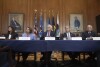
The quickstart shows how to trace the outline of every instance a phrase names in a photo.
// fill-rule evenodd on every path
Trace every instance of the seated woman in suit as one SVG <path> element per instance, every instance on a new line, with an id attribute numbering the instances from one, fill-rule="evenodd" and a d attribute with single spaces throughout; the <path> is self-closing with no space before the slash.
<path id="1" fill-rule="evenodd" d="M 9 25 L 7 34 L 3 35 L 7 38 L 5 39 L 15 39 L 19 36 L 18 35 L 15 31 L 15 30 L 11 25 L 10 27 Z M 8 51 L 8 49 L 12 49 L 7 46 L 2 46 L 5 48 L 4 51 Z M 12 52 L 12 59 L 15 60 L 15 52 Z"/>
<path id="2" fill-rule="evenodd" d="M 9 25 L 7 34 L 5 34 L 6 39 L 16 39 L 18 36 L 18 34 L 16 33 L 14 28 L 10 26 Z"/>
<path id="3" fill-rule="evenodd" d="M 11 26 L 8 27 L 8 31 L 7 34 L 4 35 L 6 37 L 6 39 L 16 39 L 18 37 L 18 34 L 15 32 L 15 29 Z M 6 48 L 8 49 L 8 48 L 10 49 L 8 46 L 3 46 L 2 45 L 0 46 L 1 48 L 0 49 L 1 49 L 1 52 L 4 47 L 5 49 L 3 51 L 6 51 Z M 7 47 L 5 48 L 5 47 Z M 3 36 L 3 35 L 2 35 Z"/>
<path id="4" fill-rule="evenodd" d="M 30 40 L 36 40 L 36 37 L 35 34 L 32 32 L 32 29 L 29 27 L 26 28 L 26 32 L 22 34 L 22 37 L 30 37 Z M 23 56 L 23 62 L 26 62 L 26 60 L 28 56 L 30 53 L 22 53 L 22 56 Z M 35 55 L 36 55 L 36 54 Z M 36 56 L 35 57 L 36 57 Z"/>

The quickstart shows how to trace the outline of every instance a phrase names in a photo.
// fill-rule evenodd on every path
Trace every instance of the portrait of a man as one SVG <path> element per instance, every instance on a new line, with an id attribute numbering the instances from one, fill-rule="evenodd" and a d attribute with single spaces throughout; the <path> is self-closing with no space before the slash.
<path id="1" fill-rule="evenodd" d="M 75 28 L 79 28 L 80 26 L 80 22 L 78 18 L 77 17 L 76 15 L 75 17 L 74 26 Z"/>
<path id="2" fill-rule="evenodd" d="M 13 17 L 10 23 L 10 27 L 11 26 L 16 30 L 21 30 L 21 25 L 16 21 L 14 17 Z"/>
<path id="3" fill-rule="evenodd" d="M 14 28 L 16 32 L 23 32 L 23 14 L 9 14 L 9 25 L 13 27 Z"/>

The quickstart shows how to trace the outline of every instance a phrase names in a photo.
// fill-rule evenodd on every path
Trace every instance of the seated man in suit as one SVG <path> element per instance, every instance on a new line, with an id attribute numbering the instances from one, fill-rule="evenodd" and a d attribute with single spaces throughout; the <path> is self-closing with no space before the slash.
<path id="1" fill-rule="evenodd" d="M 55 33 L 56 32 L 52 31 L 52 25 L 48 25 L 47 30 L 48 31 L 44 32 L 43 37 L 55 37 Z"/>
<path id="2" fill-rule="evenodd" d="M 87 25 L 87 30 L 86 31 L 82 33 L 82 39 L 85 40 L 90 38 L 91 40 L 91 37 L 97 37 L 97 33 L 93 31 L 93 29 L 92 25 Z"/>
<path id="3" fill-rule="evenodd" d="M 66 32 L 63 34 L 63 37 L 70 38 L 71 37 L 75 37 L 75 34 L 71 33 L 70 30 L 69 26 L 66 26 L 65 29 Z"/>
<path id="4" fill-rule="evenodd" d="M 75 34 L 71 33 L 70 30 L 69 26 L 66 26 L 65 29 L 66 32 L 63 34 L 63 38 L 71 39 L 69 38 L 74 37 L 75 37 Z M 72 61 L 76 59 L 75 58 L 80 54 L 78 53 L 74 52 L 76 53 L 71 52 L 67 52 Z M 63 57 L 64 58 L 64 54 Z M 64 53 L 64 52 L 63 51 L 63 53 Z M 63 59 L 63 60 L 64 60 L 65 59 Z"/>
<path id="5" fill-rule="evenodd" d="M 92 37 L 97 37 L 97 33 L 93 31 L 93 29 L 92 25 L 87 25 L 87 30 L 86 31 L 82 33 L 82 39 L 84 40 L 88 40 L 86 39 L 91 40 L 92 40 Z M 88 60 L 94 59 L 95 55 L 94 53 L 87 53 L 91 56 L 87 58 L 90 59 Z"/>
<path id="6" fill-rule="evenodd" d="M 55 33 L 56 32 L 52 31 L 52 26 L 50 25 L 47 26 L 47 31 L 43 33 L 42 38 L 45 39 L 45 37 L 55 37 Z M 40 59 L 45 61 L 43 62 L 47 64 L 45 64 L 44 65 L 48 64 L 46 65 L 48 65 L 51 59 L 51 54 L 52 52 L 50 50 L 49 52 L 45 52 L 41 53 L 43 54 L 43 57 Z M 44 66 L 43 65 L 43 67 L 44 67 Z"/>

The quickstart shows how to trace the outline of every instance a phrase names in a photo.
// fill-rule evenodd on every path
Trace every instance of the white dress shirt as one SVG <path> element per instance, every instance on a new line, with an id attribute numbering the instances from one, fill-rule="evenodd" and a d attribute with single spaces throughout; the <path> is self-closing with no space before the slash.
<path id="1" fill-rule="evenodd" d="M 66 33 L 68 38 L 72 37 L 71 36 L 69 31 L 68 33 Z"/>

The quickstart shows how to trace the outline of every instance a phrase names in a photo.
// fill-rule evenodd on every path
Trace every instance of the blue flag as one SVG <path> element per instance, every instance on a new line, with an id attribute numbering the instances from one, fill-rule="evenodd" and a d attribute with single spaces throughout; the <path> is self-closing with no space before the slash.
<path id="1" fill-rule="evenodd" d="M 50 17 L 48 17 L 47 21 L 49 26 L 49 23 L 51 25 Z"/>
<path id="2" fill-rule="evenodd" d="M 52 18 L 52 25 L 55 25 L 54 16 Z"/>
<path id="3" fill-rule="evenodd" d="M 43 18 L 41 14 L 40 17 L 40 27 L 42 30 L 43 32 L 44 29 Z"/>
<path id="4" fill-rule="evenodd" d="M 57 18 L 56 29 L 56 37 L 60 37 L 60 33 L 59 24 L 59 14 L 57 14 Z"/>
<path id="5" fill-rule="evenodd" d="M 44 30 L 44 26 L 42 14 L 41 12 L 40 17 L 40 24 L 39 33 L 39 37 L 43 37 L 42 36 Z"/>

